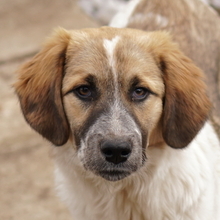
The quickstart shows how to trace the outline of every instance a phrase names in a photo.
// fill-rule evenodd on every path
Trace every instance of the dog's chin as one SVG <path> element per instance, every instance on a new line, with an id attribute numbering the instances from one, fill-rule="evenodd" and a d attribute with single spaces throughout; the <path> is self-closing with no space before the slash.
<path id="1" fill-rule="evenodd" d="M 127 171 L 111 170 L 113 171 L 100 171 L 99 170 L 98 175 L 105 179 L 109 181 L 118 181 L 123 179 L 127 177 L 132 173 Z"/>

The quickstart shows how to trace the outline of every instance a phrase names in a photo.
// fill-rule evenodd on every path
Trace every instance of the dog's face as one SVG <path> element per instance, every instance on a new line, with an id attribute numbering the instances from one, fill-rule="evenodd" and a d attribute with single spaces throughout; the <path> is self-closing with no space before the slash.
<path id="1" fill-rule="evenodd" d="M 31 61 L 21 68 L 19 81 L 15 85 L 24 115 L 29 124 L 41 134 L 56 145 L 63 145 L 69 140 L 83 165 L 86 169 L 108 180 L 114 181 L 122 179 L 139 169 L 147 161 L 145 151 L 148 146 L 154 147 L 161 143 L 165 143 L 174 148 L 182 148 L 188 145 L 200 129 L 207 117 L 210 105 L 205 93 L 205 86 L 201 78 L 202 73 L 189 59 L 184 56 L 170 40 L 168 35 L 160 32 L 152 33 L 126 29 L 102 28 L 68 32 L 62 29 L 47 43 L 42 51 Z"/>
<path id="2" fill-rule="evenodd" d="M 150 53 L 144 50 L 142 44 L 127 37 L 126 43 L 122 43 L 125 39 L 124 37 L 117 34 L 109 37 L 105 36 L 101 37 L 101 33 L 97 32 L 95 36 L 89 37 L 89 42 L 79 38 L 80 44 L 80 49 L 75 50 L 75 45 L 69 48 L 66 58 L 67 62 L 63 85 L 64 103 L 65 109 L 75 144 L 78 150 L 78 155 L 86 168 L 93 171 L 107 179 L 116 180 L 124 177 L 137 170 L 144 163 L 145 157 L 145 149 L 147 145 L 149 137 L 159 120 L 162 112 L 162 101 L 164 94 L 164 85 L 161 72 Z"/>

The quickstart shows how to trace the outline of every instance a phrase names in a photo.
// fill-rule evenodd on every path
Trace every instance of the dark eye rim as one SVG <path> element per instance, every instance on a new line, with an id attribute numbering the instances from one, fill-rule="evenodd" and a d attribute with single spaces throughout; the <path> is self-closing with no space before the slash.
<path id="1" fill-rule="evenodd" d="M 86 85 L 83 85 L 79 86 L 73 90 L 74 94 L 79 98 L 82 100 L 92 100 L 93 98 L 94 92 L 92 88 L 90 86 Z M 81 89 L 84 88 L 88 89 L 89 92 L 88 95 L 85 95 L 81 94 L 80 89 Z"/>
<path id="2" fill-rule="evenodd" d="M 131 98 L 133 102 L 140 102 L 145 100 L 152 92 L 148 89 L 144 87 L 137 87 L 133 89 L 131 93 Z M 135 95 L 134 93 L 138 90 L 142 90 L 143 94 L 135 96 Z"/>

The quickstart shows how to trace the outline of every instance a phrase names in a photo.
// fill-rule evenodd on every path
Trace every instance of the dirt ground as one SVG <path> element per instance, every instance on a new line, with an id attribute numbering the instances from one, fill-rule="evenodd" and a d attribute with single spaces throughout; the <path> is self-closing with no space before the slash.
<path id="1" fill-rule="evenodd" d="M 41 44 L 46 36 L 50 34 L 53 28 L 60 26 L 69 29 L 74 29 L 86 27 L 94 27 L 98 25 L 83 14 L 76 4 L 75 0 L 40 0 L 36 1 L 32 0 L 2 0 L 0 3 L 0 89 L 0 220 L 40 220 L 44 219 L 49 220 L 67 220 L 71 219 L 68 211 L 56 196 L 53 178 L 53 161 L 50 155 L 51 145 L 44 140 L 27 125 L 21 114 L 18 101 L 11 86 L 15 79 L 15 72 L 19 65 L 36 53 L 39 49 Z"/>

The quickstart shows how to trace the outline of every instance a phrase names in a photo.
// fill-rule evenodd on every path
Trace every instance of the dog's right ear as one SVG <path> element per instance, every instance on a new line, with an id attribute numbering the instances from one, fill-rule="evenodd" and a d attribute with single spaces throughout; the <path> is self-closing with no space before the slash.
<path id="1" fill-rule="evenodd" d="M 69 32 L 63 29 L 58 29 L 50 39 L 46 43 L 43 48 L 35 57 L 20 68 L 18 72 L 18 80 L 14 85 L 17 94 L 19 98 L 22 111 L 25 118 L 32 128 L 54 144 L 58 146 L 65 144 L 69 137 L 69 125 L 67 121 L 63 106 L 62 99 L 61 89 L 64 70 L 66 49 L 69 43 L 70 37 Z"/>

